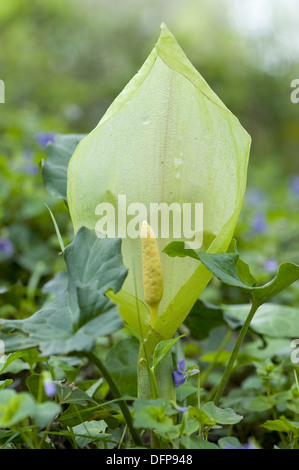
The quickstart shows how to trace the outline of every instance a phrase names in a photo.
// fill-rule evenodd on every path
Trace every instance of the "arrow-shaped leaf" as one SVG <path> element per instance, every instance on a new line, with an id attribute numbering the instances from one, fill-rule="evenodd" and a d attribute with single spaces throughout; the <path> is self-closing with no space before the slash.
<path id="1" fill-rule="evenodd" d="M 250 273 L 248 265 L 244 261 L 240 259 L 238 253 L 208 253 L 201 251 L 196 251 L 192 249 L 185 248 L 185 242 L 171 242 L 163 251 L 170 256 L 178 256 L 183 257 L 188 256 L 200 261 L 221 281 L 227 285 L 240 288 L 246 293 L 250 295 L 258 306 L 269 300 L 294 282 L 299 279 L 299 266 L 293 263 L 287 262 L 280 265 L 275 276 L 270 282 L 263 286 L 257 287 L 252 285 L 254 278 Z"/>
<path id="2" fill-rule="evenodd" d="M 22 332 L 28 335 L 28 344 L 39 346 L 44 355 L 59 354 L 64 354 L 74 351 L 90 351 L 96 337 L 110 334 L 122 326 L 122 320 L 118 314 L 117 307 L 105 294 L 109 288 L 116 292 L 120 289 L 128 272 L 122 263 L 121 252 L 121 241 L 117 239 L 100 239 L 96 237 L 94 231 L 81 227 L 72 243 L 66 248 L 64 253 L 68 271 L 67 275 L 68 281 L 67 289 L 62 292 L 54 301 L 44 307 L 29 318 L 22 320 L 11 320 L 1 319 L 0 322 L 3 326 L 3 330 L 10 333 L 15 329 L 17 337 Z M 14 334 L 0 336 L 6 346 L 6 339 L 9 345 Z"/>

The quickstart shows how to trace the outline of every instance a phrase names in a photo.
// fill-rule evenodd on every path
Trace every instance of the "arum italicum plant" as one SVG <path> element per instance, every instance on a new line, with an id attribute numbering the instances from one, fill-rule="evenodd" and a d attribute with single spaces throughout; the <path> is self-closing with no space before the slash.
<path id="1" fill-rule="evenodd" d="M 99 217 L 94 213 L 97 205 L 104 202 L 113 204 L 116 212 L 116 233 L 118 233 L 118 195 L 125 195 L 127 206 L 133 203 L 143 203 L 149 213 L 150 203 L 203 203 L 203 241 L 202 250 L 213 253 L 226 251 L 232 238 L 244 198 L 248 161 L 251 139 L 238 120 L 221 101 L 190 62 L 167 27 L 163 24 L 158 42 L 141 68 L 112 104 L 94 130 L 80 142 L 69 164 L 67 197 L 75 233 L 82 225 L 94 230 Z M 121 292 L 109 294 L 117 304 L 124 320 L 143 340 L 140 351 L 139 370 L 139 395 L 147 397 L 153 396 L 149 372 L 155 347 L 160 341 L 172 338 L 212 276 L 211 272 L 203 265 L 190 258 L 171 258 L 161 251 L 174 238 L 163 238 L 156 234 L 164 286 L 157 287 L 159 299 L 153 306 L 145 299 L 141 242 L 139 236 L 144 214 L 135 214 L 136 238 L 122 237 L 122 249 L 123 261 L 129 272 Z M 173 367 L 168 354 L 157 365 L 155 372 L 160 395 L 169 398 L 175 397 L 172 376 Z"/>

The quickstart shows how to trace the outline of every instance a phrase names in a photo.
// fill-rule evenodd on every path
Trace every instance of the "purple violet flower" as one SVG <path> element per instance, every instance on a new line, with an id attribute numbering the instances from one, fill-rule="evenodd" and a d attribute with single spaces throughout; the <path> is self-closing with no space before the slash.
<path id="1" fill-rule="evenodd" d="M 40 171 L 37 165 L 27 165 L 25 168 L 26 173 L 29 174 L 33 175 L 39 173 Z"/>
<path id="2" fill-rule="evenodd" d="M 290 183 L 290 188 L 295 195 L 298 196 L 299 196 L 299 175 L 297 175 L 293 177 Z"/>
<path id="3" fill-rule="evenodd" d="M 265 198 L 264 192 L 261 189 L 257 188 L 252 188 L 247 191 L 247 199 L 248 203 L 252 206 L 257 206 L 260 204 L 264 202 Z"/>
<path id="4" fill-rule="evenodd" d="M 264 214 L 260 212 L 259 212 L 254 216 L 253 223 L 253 231 L 256 233 L 261 234 L 267 231 L 267 226 Z"/>
<path id="5" fill-rule="evenodd" d="M 33 155 L 32 151 L 27 149 L 27 150 L 24 151 L 23 155 L 25 160 L 32 160 L 33 156 Z"/>
<path id="6" fill-rule="evenodd" d="M 11 256 L 14 252 L 14 248 L 12 242 L 8 239 L 0 238 L 0 252 L 4 253 L 9 256 Z"/>
<path id="7" fill-rule="evenodd" d="M 185 371 L 185 359 L 181 359 L 183 360 L 179 360 L 177 364 L 177 371 L 173 371 L 173 376 L 175 387 L 177 387 L 185 383 L 187 374 Z"/>
<path id="8" fill-rule="evenodd" d="M 191 376 L 199 373 L 199 369 L 194 365 L 195 366 L 189 366 L 187 370 L 185 368 L 185 359 L 183 359 L 178 361 L 177 366 L 177 371 L 173 371 L 173 376 L 175 387 L 177 387 L 181 385 Z"/>
<path id="9" fill-rule="evenodd" d="M 46 133 L 42 132 L 37 134 L 36 135 L 35 137 L 37 141 L 44 149 L 46 147 L 48 143 L 53 143 L 54 141 L 55 134 L 53 133 Z"/>
<path id="10" fill-rule="evenodd" d="M 40 171 L 39 167 L 33 163 L 33 155 L 32 151 L 28 150 L 25 150 L 23 156 L 24 156 L 25 164 L 25 173 L 33 175 L 39 173 Z"/>
<path id="11" fill-rule="evenodd" d="M 243 446 L 236 446 L 229 444 L 228 444 L 223 448 L 226 449 L 256 449 L 258 448 L 253 445 L 253 444 L 249 442 L 250 443 L 248 443 Z"/>
<path id="12" fill-rule="evenodd" d="M 278 263 L 276 259 L 272 258 L 271 258 L 267 260 L 266 260 L 264 264 L 264 269 L 270 273 L 276 272 L 276 271 L 278 267 Z"/>
<path id="13" fill-rule="evenodd" d="M 189 408 L 187 407 L 181 407 L 177 406 L 176 408 L 178 411 L 183 413 L 184 412 L 188 411 Z"/>
<path id="14" fill-rule="evenodd" d="M 44 383 L 44 390 L 46 394 L 49 398 L 55 397 L 56 393 L 56 387 L 54 382 L 50 380 L 46 380 Z"/>

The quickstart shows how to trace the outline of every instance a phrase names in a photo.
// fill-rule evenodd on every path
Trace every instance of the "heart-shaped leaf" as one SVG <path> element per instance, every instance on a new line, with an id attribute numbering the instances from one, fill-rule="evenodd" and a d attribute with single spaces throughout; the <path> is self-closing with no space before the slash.
<path id="1" fill-rule="evenodd" d="M 202 409 L 209 418 L 211 421 L 215 421 L 216 423 L 226 425 L 230 425 L 235 424 L 239 422 L 243 419 L 243 416 L 236 413 L 230 408 L 224 409 L 222 409 L 218 407 L 213 403 L 215 402 L 208 402 L 203 405 L 201 409 Z"/>

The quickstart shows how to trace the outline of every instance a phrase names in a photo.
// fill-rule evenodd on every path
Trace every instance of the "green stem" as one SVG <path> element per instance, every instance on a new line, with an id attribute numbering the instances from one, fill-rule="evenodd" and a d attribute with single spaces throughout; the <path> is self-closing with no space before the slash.
<path id="1" fill-rule="evenodd" d="M 159 398 L 159 392 L 155 375 L 154 368 L 155 367 L 151 367 L 149 371 L 151 378 L 152 387 L 153 399 L 155 399 Z"/>
<path id="2" fill-rule="evenodd" d="M 171 400 L 176 401 L 176 391 L 174 385 L 172 371 L 173 373 L 173 368 L 172 357 L 169 351 L 156 367 L 155 366 L 154 375 L 151 370 L 152 366 L 154 350 L 157 345 L 163 338 L 153 330 L 151 329 L 147 337 L 143 342 L 140 349 L 138 364 L 138 396 L 148 399 L 152 399 L 158 396 L 167 400 Z"/>
<path id="3" fill-rule="evenodd" d="M 112 377 L 100 359 L 92 352 L 85 352 L 86 355 L 90 361 L 94 363 L 99 370 L 101 374 L 107 382 L 114 397 L 115 398 L 123 398 L 119 390 L 117 385 Z M 125 401 L 121 400 L 118 402 L 129 430 L 134 441 L 137 446 L 143 446 L 141 439 L 136 429 L 134 428 L 133 423 L 132 416 L 128 407 Z"/>
<path id="4" fill-rule="evenodd" d="M 260 305 L 253 302 L 249 313 L 241 329 L 233 350 L 227 365 L 223 376 L 216 394 L 214 400 L 213 400 L 216 406 L 219 402 L 229 379 L 236 359 L 240 348 L 243 342 L 243 341 L 253 317 Z"/>
<path id="5" fill-rule="evenodd" d="M 225 336 L 219 347 L 217 352 L 215 355 L 213 360 L 206 370 L 202 373 L 201 384 L 203 388 L 209 376 L 212 371 L 217 363 L 218 359 L 228 342 L 231 336 L 233 331 L 229 330 Z"/>
<path id="6" fill-rule="evenodd" d="M 197 384 L 198 388 L 198 393 L 197 391 L 198 395 L 197 397 L 198 401 L 198 409 L 200 409 L 201 403 L 200 397 L 201 381 L 201 374 L 199 370 L 198 376 L 198 380 Z"/>

